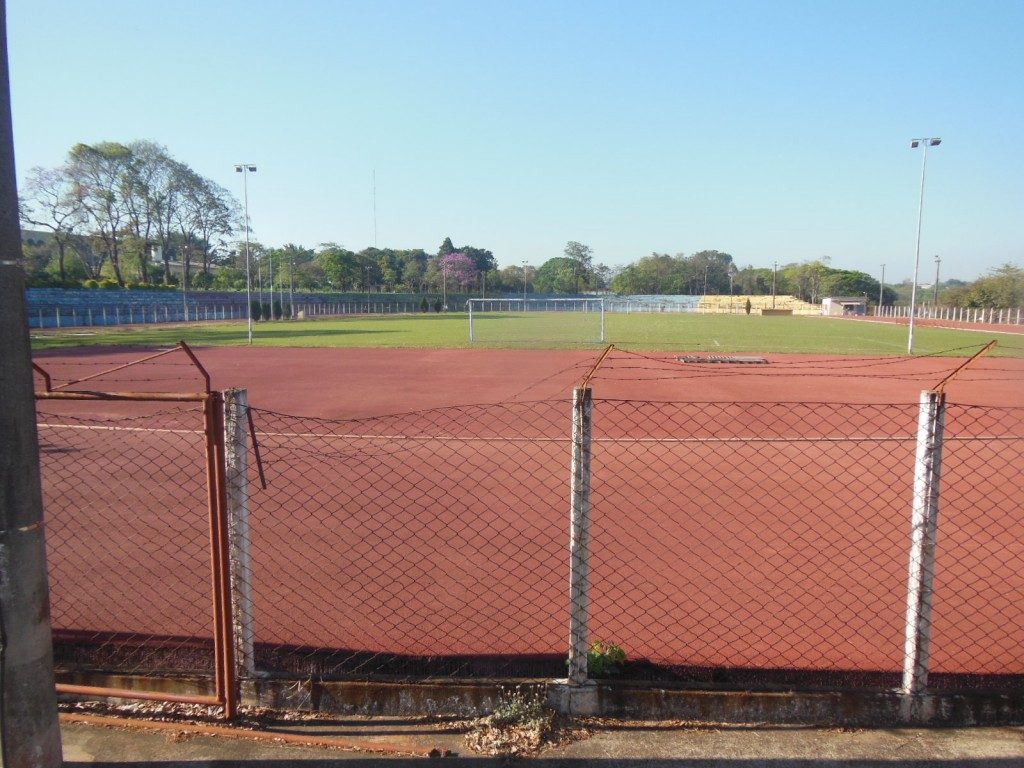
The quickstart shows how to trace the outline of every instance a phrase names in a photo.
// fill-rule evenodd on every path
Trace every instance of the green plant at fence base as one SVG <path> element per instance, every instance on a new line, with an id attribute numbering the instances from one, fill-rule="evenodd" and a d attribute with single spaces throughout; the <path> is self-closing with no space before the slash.
<path id="1" fill-rule="evenodd" d="M 544 688 L 540 686 L 517 686 L 513 688 L 501 688 L 498 700 L 491 714 L 473 721 L 465 737 L 467 745 L 476 752 L 491 755 L 516 756 L 534 754 L 547 742 L 551 741 L 556 729 L 556 713 L 546 705 Z"/>
<path id="2" fill-rule="evenodd" d="M 627 655 L 620 645 L 595 641 L 588 652 L 588 675 L 595 677 L 608 677 L 620 673 L 622 665 L 627 661 Z"/>

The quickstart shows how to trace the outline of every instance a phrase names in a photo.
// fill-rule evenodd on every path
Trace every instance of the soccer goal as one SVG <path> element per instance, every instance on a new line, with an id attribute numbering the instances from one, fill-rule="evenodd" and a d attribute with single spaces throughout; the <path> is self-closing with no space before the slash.
<path id="1" fill-rule="evenodd" d="M 562 344 L 583 343 L 601 343 L 605 341 L 605 306 L 603 298 L 568 299 L 486 299 L 468 299 L 469 334 L 470 342 L 522 344 L 541 344 L 549 342 Z"/>

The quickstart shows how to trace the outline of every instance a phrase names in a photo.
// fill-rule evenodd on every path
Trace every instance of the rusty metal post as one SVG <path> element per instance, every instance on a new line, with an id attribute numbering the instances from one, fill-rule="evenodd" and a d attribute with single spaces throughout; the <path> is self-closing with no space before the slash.
<path id="1" fill-rule="evenodd" d="M 212 595 L 214 622 L 215 685 L 216 695 L 223 705 L 225 719 L 234 719 L 237 699 L 237 689 L 234 671 L 231 608 L 228 592 L 229 574 L 227 532 L 225 468 L 223 434 L 223 400 L 220 392 L 211 392 L 204 401 L 204 412 L 210 529 Z"/>
<path id="2" fill-rule="evenodd" d="M 54 391 L 49 373 L 34 362 L 33 367 L 43 377 L 46 389 L 35 394 L 36 399 L 50 400 L 172 402 L 201 402 L 203 406 L 206 469 L 208 496 L 212 594 L 214 616 L 215 696 L 172 694 L 163 692 L 65 684 L 56 684 L 57 693 L 78 695 L 192 703 L 223 706 L 226 717 L 233 717 L 237 700 L 237 691 L 232 640 L 232 611 L 228 593 L 227 518 L 224 435 L 224 414 L 220 393 L 202 392 L 142 392 Z M 209 383 L 209 375 L 183 342 L 181 348 L 187 352 Z M 170 350 L 129 363 L 117 369 L 149 360 L 175 350 Z M 83 380 L 60 385 L 65 387 Z"/>
<path id="3" fill-rule="evenodd" d="M 221 392 L 213 392 L 212 397 L 214 405 L 216 462 L 218 503 L 217 507 L 221 604 L 223 666 L 225 675 L 224 688 L 225 695 L 224 714 L 225 719 L 230 720 L 235 717 L 239 692 L 236 668 L 233 611 L 230 590 L 231 578 L 230 569 L 226 465 L 224 400 Z"/>

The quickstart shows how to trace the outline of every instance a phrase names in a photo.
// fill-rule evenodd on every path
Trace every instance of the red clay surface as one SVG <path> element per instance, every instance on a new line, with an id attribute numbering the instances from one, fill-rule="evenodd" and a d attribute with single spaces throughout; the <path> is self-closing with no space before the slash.
<path id="1" fill-rule="evenodd" d="M 217 389 L 244 387 L 253 406 L 292 414 L 328 418 L 367 417 L 454 405 L 571 397 L 572 386 L 590 369 L 599 354 L 595 351 L 509 350 L 434 350 L 246 348 L 230 347 L 197 350 Z M 916 403 L 921 390 L 938 385 L 964 359 L 931 357 L 868 357 L 765 355 L 769 365 L 680 364 L 675 353 L 634 354 L 614 350 L 594 379 L 595 396 L 605 398 L 698 401 Z M 952 401 L 982 405 L 1024 406 L 1024 358 L 979 358 L 946 388 Z M 84 384 L 80 388 L 158 390 L 199 390 L 201 382 L 179 353 L 157 361 Z M 62 382 L 138 359 L 152 350 L 100 348 L 83 348 L 78 350 L 37 354 L 36 360 Z"/>
<path id="2" fill-rule="evenodd" d="M 673 355 L 612 354 L 595 379 L 593 635 L 623 645 L 631 657 L 684 665 L 897 671 L 900 666 L 916 405 L 920 390 L 936 385 L 963 361 L 946 358 L 830 358 L 769 355 L 769 365 L 680 365 Z M 423 655 L 563 653 L 567 635 L 569 394 L 597 356 L 589 351 L 217 349 L 198 351 L 217 388 L 245 386 L 254 409 L 271 488 L 252 494 L 256 636 L 263 642 Z M 199 415 L 139 419 L 152 406 L 43 402 L 44 477 L 58 628 L 191 635 L 202 621 L 208 576 L 202 541 L 205 526 L 195 478 L 202 478 L 187 420 Z M 947 387 L 951 402 L 1000 410 L 951 407 L 938 567 L 935 666 L 945 672 L 1024 673 L 1024 608 L 1016 597 L 1024 588 L 1024 549 L 1018 539 L 1024 483 L 1024 359 L 980 359 Z M 190 370 L 164 363 L 89 384 L 97 389 L 197 389 Z M 138 357 L 140 352 L 85 350 L 37 357 L 58 381 Z M 689 401 L 689 406 L 643 405 L 641 401 Z M 496 407 L 449 409 L 453 405 L 504 402 Z M 853 403 L 850 408 L 799 403 Z M 81 425 L 73 416 L 100 420 Z"/>

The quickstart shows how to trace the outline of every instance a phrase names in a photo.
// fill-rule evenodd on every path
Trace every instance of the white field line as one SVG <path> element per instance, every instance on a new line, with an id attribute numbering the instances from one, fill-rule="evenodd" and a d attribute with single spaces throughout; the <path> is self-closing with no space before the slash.
<path id="1" fill-rule="evenodd" d="M 915 436 L 878 436 L 865 435 L 844 437 L 728 437 L 724 438 L 708 437 L 676 438 L 593 438 L 592 443 L 621 444 L 656 444 L 805 443 L 844 443 L 855 442 L 894 443 L 915 442 Z M 413 436 L 400 434 L 366 435 L 345 433 L 335 434 L 329 433 L 257 432 L 258 437 L 353 440 L 387 442 L 402 441 L 428 443 L 433 442 L 491 443 L 571 443 L 571 437 L 550 438 L 504 437 Z M 136 427 L 118 427 L 40 423 L 39 428 L 69 429 L 80 430 L 189 434 L 202 435 L 203 430 L 155 429 Z M 944 442 L 1007 441 L 1024 440 L 1024 436 L 982 436 L 947 437 Z"/>
<path id="2" fill-rule="evenodd" d="M 36 427 L 43 428 L 65 429 L 89 431 L 139 432 L 161 433 L 168 434 L 186 434 L 190 435 L 195 434 L 203 435 L 205 430 L 199 429 L 178 429 L 156 428 L 134 427 L 125 427 L 90 425 L 80 425 L 56 423 L 38 423 Z"/>

